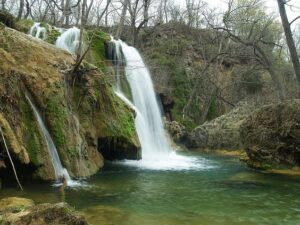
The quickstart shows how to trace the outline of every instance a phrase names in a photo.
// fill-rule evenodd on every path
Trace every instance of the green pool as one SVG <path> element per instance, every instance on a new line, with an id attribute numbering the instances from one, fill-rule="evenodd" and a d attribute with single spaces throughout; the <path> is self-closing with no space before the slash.
<path id="1" fill-rule="evenodd" d="M 187 168 L 181 167 L 177 170 L 172 168 L 155 169 L 141 166 L 134 163 L 107 163 L 103 170 L 96 175 L 83 181 L 82 187 L 62 189 L 47 184 L 30 181 L 22 181 L 25 191 L 21 192 L 12 187 L 4 186 L 0 193 L 0 197 L 19 196 L 33 199 L 36 203 L 65 201 L 80 211 L 84 212 L 90 222 L 94 224 L 125 225 L 231 225 L 239 224 L 246 225 L 300 225 L 300 178 L 280 175 L 267 174 L 247 168 L 243 163 L 234 158 L 207 154 L 186 153 L 185 157 L 193 159 L 193 166 Z"/>

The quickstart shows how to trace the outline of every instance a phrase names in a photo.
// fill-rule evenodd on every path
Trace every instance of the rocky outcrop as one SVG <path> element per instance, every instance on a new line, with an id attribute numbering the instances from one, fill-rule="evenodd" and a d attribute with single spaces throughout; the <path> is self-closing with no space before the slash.
<path id="1" fill-rule="evenodd" d="M 242 144 L 240 140 L 240 127 L 244 120 L 252 111 L 254 107 L 246 103 L 241 103 L 228 113 L 217 118 L 209 122 L 205 122 L 204 124 L 199 126 L 190 132 L 186 140 L 186 145 L 190 148 L 217 149 L 223 149 L 234 150 L 242 148 Z"/>
<path id="2" fill-rule="evenodd" d="M 171 136 L 174 142 L 178 144 L 180 144 L 184 143 L 188 133 L 186 130 L 186 128 L 181 124 L 176 121 L 169 121 L 165 119 L 165 125 L 167 130 Z"/>
<path id="3" fill-rule="evenodd" d="M 71 55 L 47 43 L 1 25 L 0 31 L 0 123 L 11 152 L 16 160 L 16 166 L 29 169 L 28 173 L 32 173 L 40 179 L 49 180 L 54 179 L 54 174 L 49 153 L 33 112 L 25 96 L 26 91 L 31 95 L 34 103 L 39 110 L 56 145 L 62 163 L 67 169 L 72 177 L 82 177 L 89 176 L 97 172 L 103 165 L 102 147 L 101 142 L 106 139 L 114 138 L 121 146 L 128 146 L 129 151 L 124 147 L 125 154 L 121 156 L 125 158 L 140 158 L 140 146 L 135 129 L 133 113 L 114 93 L 103 71 L 106 69 L 104 64 L 98 69 L 85 63 L 75 75 L 71 73 L 74 61 Z M 3 143 L 0 139 L 0 152 L 4 149 Z M 110 146 L 106 151 L 115 151 Z M 104 39 L 100 46 L 104 46 Z"/>
<path id="4" fill-rule="evenodd" d="M 273 104 L 265 106 L 251 114 L 243 123 L 241 127 L 241 138 L 249 159 L 248 164 L 254 167 L 269 169 L 267 168 L 286 166 L 300 166 L 300 160 L 300 100 L 294 100 L 290 101 L 286 101 L 278 104 Z"/>
<path id="5" fill-rule="evenodd" d="M 84 216 L 74 211 L 68 204 L 64 203 L 50 204 L 46 203 L 44 204 L 34 205 L 33 201 L 29 199 L 19 198 L 5 198 L 0 201 L 0 223 L 3 225 L 25 225 L 23 224 L 32 225 L 50 225 L 48 224 L 57 225 L 88 225 L 88 223 L 84 217 Z"/>

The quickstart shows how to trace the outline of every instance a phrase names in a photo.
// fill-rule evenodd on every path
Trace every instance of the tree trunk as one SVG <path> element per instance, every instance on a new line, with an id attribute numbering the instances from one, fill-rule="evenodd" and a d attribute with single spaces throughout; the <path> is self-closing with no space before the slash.
<path id="1" fill-rule="evenodd" d="M 5 6 L 6 0 L 2 0 L 1 3 L 2 10 L 5 11 L 6 10 Z"/>
<path id="2" fill-rule="evenodd" d="M 116 39 L 119 39 L 123 30 L 125 20 L 128 4 L 128 0 L 124 0 L 123 5 L 121 16 L 120 20 L 116 34 Z"/>
<path id="3" fill-rule="evenodd" d="M 27 19 L 30 14 L 31 8 L 29 3 L 28 0 L 26 0 L 26 14 L 24 15 L 24 19 Z"/>
<path id="4" fill-rule="evenodd" d="M 20 4 L 18 13 L 17 20 L 20 20 L 22 17 L 24 6 L 24 0 L 20 0 Z"/>
<path id="5" fill-rule="evenodd" d="M 144 27 L 147 27 L 148 23 L 149 15 L 148 10 L 149 12 L 149 6 L 150 0 L 144 0 L 144 21 L 147 21 L 144 23 Z"/>
<path id="6" fill-rule="evenodd" d="M 286 39 L 290 54 L 294 69 L 299 85 L 300 83 L 300 64 L 299 59 L 296 48 L 291 29 L 287 16 L 285 8 L 285 1 L 281 0 L 277 0 L 278 5 L 284 31 L 285 33 Z"/>
<path id="7" fill-rule="evenodd" d="M 70 22 L 70 0 L 66 0 L 65 13 L 66 11 L 65 19 L 65 23 L 66 27 L 68 27 Z"/>
<path id="8" fill-rule="evenodd" d="M 91 8 L 92 8 L 94 1 L 95 0 L 91 0 L 90 4 L 87 8 L 85 14 L 85 19 L 86 23 L 87 23 Z"/>
<path id="9" fill-rule="evenodd" d="M 79 45 L 77 51 L 77 56 L 76 63 L 78 63 L 80 61 L 82 52 L 84 51 L 82 51 L 83 45 L 83 32 L 86 21 L 85 20 L 85 13 L 86 1 L 88 0 L 83 0 L 82 7 L 81 19 L 80 32 Z"/>

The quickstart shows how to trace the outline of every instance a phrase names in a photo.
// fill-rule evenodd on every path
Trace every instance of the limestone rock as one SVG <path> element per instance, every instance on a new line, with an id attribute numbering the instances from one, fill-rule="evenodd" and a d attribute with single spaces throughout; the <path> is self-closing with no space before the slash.
<path id="1" fill-rule="evenodd" d="M 176 121 L 169 121 L 165 120 L 165 124 L 166 128 L 171 136 L 175 143 L 182 143 L 187 134 L 186 128 L 183 125 Z"/>
<path id="2" fill-rule="evenodd" d="M 300 166 L 300 160 L 300 100 L 290 100 L 292 101 L 287 101 L 277 104 L 271 104 L 263 107 L 252 114 L 244 121 L 241 127 L 241 138 L 249 159 L 248 164 L 252 166 L 266 169 L 274 167 L 287 166 Z"/>
<path id="3" fill-rule="evenodd" d="M 74 211 L 68 204 L 64 203 L 51 204 L 47 203 L 44 204 L 34 205 L 33 201 L 29 199 L 20 198 L 16 198 L 6 198 L 1 200 L 0 203 L 1 224 L 6 225 L 24 225 L 22 224 L 32 225 L 88 225 L 88 223 L 84 217 L 84 216 Z"/>
<path id="4" fill-rule="evenodd" d="M 234 109 L 228 113 L 221 116 L 209 122 L 205 122 L 204 124 L 197 127 L 191 132 L 189 134 L 186 143 L 188 147 L 193 148 L 221 149 L 239 149 L 243 146 L 240 141 L 240 126 L 245 118 L 251 113 L 253 109 L 253 105 L 241 102 Z"/>
<path id="5" fill-rule="evenodd" d="M 74 79 L 75 75 L 71 73 L 74 63 L 72 56 L 65 51 L 58 49 L 52 45 L 7 27 L 0 27 L 0 124 L 4 131 L 11 153 L 17 160 L 13 163 L 17 166 L 24 166 L 24 173 L 30 173 L 42 180 L 53 180 L 55 176 L 45 141 L 31 107 L 25 97 L 25 92 L 30 94 L 34 103 L 39 111 L 52 137 L 63 165 L 68 171 L 71 177 L 86 177 L 94 174 L 102 167 L 104 162 L 101 145 L 101 140 L 113 137 L 118 140 L 124 146 L 130 146 L 130 151 L 124 148 L 123 158 L 136 158 L 140 153 L 140 146 L 134 124 L 134 116 L 131 111 L 114 93 L 104 73 L 99 69 L 87 67 L 85 62 Z M 113 148 L 107 150 L 114 152 Z M 2 167 L 1 172 L 5 171 Z"/>

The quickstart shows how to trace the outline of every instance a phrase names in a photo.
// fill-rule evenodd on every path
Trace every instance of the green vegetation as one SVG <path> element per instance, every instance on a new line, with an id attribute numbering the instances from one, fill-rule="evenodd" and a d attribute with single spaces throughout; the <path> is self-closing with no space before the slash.
<path id="1" fill-rule="evenodd" d="M 87 61 L 97 66 L 100 71 L 102 72 L 106 72 L 105 60 L 106 58 L 105 51 L 106 53 L 106 42 L 110 41 L 110 36 L 106 33 L 101 30 L 87 30 L 85 34 L 86 42 L 89 43 L 91 39 L 92 40 L 89 53 L 87 55 Z"/>
<path id="2" fill-rule="evenodd" d="M 34 23 L 35 22 L 29 19 L 25 19 L 17 21 L 16 25 L 16 29 L 24 33 L 28 33 L 30 29 Z"/>
<path id="3" fill-rule="evenodd" d="M 35 166 L 39 166 L 41 164 L 40 159 L 40 154 L 42 146 L 41 143 L 42 143 L 40 134 L 36 123 L 36 119 L 32 110 L 29 104 L 24 97 L 21 102 L 22 122 L 23 126 L 22 126 L 25 131 L 24 134 L 24 142 L 25 142 L 27 146 L 27 150 L 31 161 Z"/>
<path id="4" fill-rule="evenodd" d="M 60 35 L 60 32 L 56 29 L 52 28 L 50 31 L 50 28 L 47 32 L 47 37 L 45 41 L 46 41 L 51 44 L 55 44 L 55 43 L 57 39 Z"/>
<path id="5" fill-rule="evenodd" d="M 65 131 L 67 123 L 67 115 L 65 107 L 61 104 L 63 104 L 63 96 L 58 95 L 60 94 L 55 93 L 55 94 L 48 96 L 48 99 L 46 107 L 46 118 L 48 118 L 48 121 L 47 121 L 50 125 L 50 129 L 53 136 L 54 141 L 56 145 L 59 149 L 62 148 L 62 150 L 65 146 Z"/>
<path id="6" fill-rule="evenodd" d="M 209 107 L 207 115 L 207 120 L 211 120 L 216 118 L 218 115 L 217 109 L 217 105 L 216 96 L 213 96 L 213 99 Z"/>

